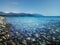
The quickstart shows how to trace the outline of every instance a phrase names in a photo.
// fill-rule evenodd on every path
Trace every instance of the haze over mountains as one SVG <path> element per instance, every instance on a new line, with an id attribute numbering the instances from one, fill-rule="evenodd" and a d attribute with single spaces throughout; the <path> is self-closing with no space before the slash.
<path id="1" fill-rule="evenodd" d="M 0 12 L 0 16 L 44 16 L 39 14 L 34 14 L 22 13 L 17 13 L 9 12 L 11 13 Z"/>

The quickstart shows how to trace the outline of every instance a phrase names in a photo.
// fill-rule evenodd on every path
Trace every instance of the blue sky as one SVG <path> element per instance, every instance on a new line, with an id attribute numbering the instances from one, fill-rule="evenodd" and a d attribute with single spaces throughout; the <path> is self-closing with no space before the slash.
<path id="1" fill-rule="evenodd" d="M 20 13 L 18 12 L 23 13 L 35 13 L 44 15 L 49 16 L 60 16 L 60 0 L 0 0 L 0 11 L 7 12 L 15 12 Z"/>

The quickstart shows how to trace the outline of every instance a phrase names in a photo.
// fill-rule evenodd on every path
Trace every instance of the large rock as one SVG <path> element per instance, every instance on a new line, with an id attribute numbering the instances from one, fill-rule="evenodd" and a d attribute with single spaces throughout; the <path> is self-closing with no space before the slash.
<path id="1" fill-rule="evenodd" d="M 6 25 L 5 17 L 0 16 L 0 24 Z"/>

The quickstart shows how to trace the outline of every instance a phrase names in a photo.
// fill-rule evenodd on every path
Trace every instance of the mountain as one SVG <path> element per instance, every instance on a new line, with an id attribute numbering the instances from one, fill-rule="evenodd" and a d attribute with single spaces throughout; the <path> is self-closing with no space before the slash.
<path id="1" fill-rule="evenodd" d="M 0 12 L 0 16 L 39 16 L 37 17 L 42 16 L 40 17 L 44 16 L 39 14 L 34 14 L 22 13 L 14 13 L 12 12 L 8 13 Z"/>
<path id="2" fill-rule="evenodd" d="M 1 14 L 5 12 L 0 12 L 0 14 Z"/>

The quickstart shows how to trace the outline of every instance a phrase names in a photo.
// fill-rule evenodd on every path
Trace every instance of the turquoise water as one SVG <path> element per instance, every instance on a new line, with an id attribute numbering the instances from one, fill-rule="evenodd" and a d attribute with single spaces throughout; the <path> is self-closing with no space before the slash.
<path id="1" fill-rule="evenodd" d="M 35 29 L 43 27 L 44 24 L 48 25 L 47 24 L 47 23 L 52 22 L 54 23 L 60 21 L 60 18 L 58 17 L 6 17 L 6 21 L 14 26 L 16 30 L 20 30 L 18 29 L 23 30 L 28 30 L 26 31 L 37 30 Z"/>
<path id="2" fill-rule="evenodd" d="M 18 16 L 20 17 L 13 16 L 15 17 L 6 17 L 6 21 L 12 25 L 11 28 L 12 26 L 12 33 L 10 34 L 14 35 L 15 38 L 15 35 L 18 39 L 18 35 L 21 36 L 24 40 L 26 37 L 37 38 L 38 36 L 38 41 L 41 37 L 42 42 L 44 40 L 48 41 L 46 40 L 52 41 L 53 40 L 54 41 L 58 40 L 59 42 L 60 38 L 60 17 L 27 17 L 23 16 L 25 17 Z M 13 30 L 13 28 L 14 28 L 14 29 Z M 37 34 L 37 35 L 36 36 L 36 34 Z M 22 36 L 23 36 L 24 37 L 22 37 Z M 46 36 L 46 39 L 45 38 Z M 43 38 L 43 39 L 42 40 L 42 38 Z"/>

